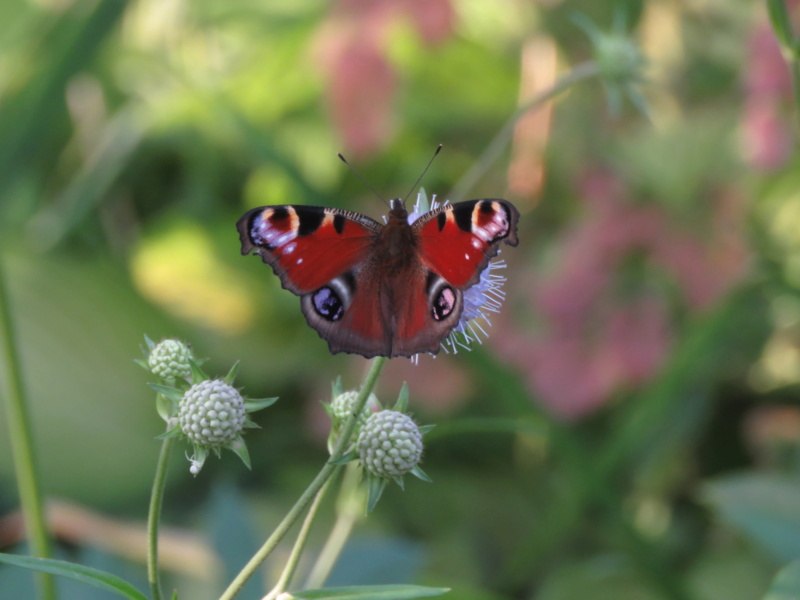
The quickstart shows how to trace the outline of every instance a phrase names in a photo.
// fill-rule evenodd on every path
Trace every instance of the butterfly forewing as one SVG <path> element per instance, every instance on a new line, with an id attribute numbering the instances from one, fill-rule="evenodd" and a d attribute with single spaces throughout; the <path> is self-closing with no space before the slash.
<path id="1" fill-rule="evenodd" d="M 513 246 L 517 245 L 517 225 L 519 214 L 515 207 L 507 201 L 499 199 L 480 199 L 467 201 L 445 206 L 425 214 L 413 224 L 419 230 L 421 259 L 428 267 L 455 287 L 463 290 L 476 283 L 491 258 L 497 254 L 501 241 Z"/>

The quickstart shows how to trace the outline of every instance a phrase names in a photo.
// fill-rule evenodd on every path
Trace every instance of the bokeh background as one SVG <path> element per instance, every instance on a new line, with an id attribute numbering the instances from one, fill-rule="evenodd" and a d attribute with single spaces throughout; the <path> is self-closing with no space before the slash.
<path id="1" fill-rule="evenodd" d="M 440 142 L 445 146 L 421 184 L 441 200 L 478 164 L 490 166 L 466 196 L 510 198 L 520 209 L 520 245 L 501 255 L 508 262 L 505 309 L 493 318 L 488 341 L 472 352 L 391 361 L 379 385 L 379 397 L 391 404 L 404 380 L 410 383 L 412 409 L 419 423 L 432 423 L 423 466 L 434 481 L 389 488 L 371 517 L 359 521 L 330 581 L 331 585 L 410 582 L 452 587 L 457 599 L 760 599 L 779 567 L 800 556 L 800 479 L 798 473 L 800 350 L 800 183 L 791 80 L 761 3 L 726 0 L 334 0 L 108 0 L 3 0 L 0 11 L 0 257 L 9 287 L 42 473 L 60 556 L 144 580 L 142 533 L 161 424 L 146 374 L 134 364 L 145 335 L 186 339 L 215 375 L 241 360 L 239 383 L 251 397 L 280 396 L 279 404 L 255 416 L 263 429 L 248 433 L 252 472 L 228 453 L 192 478 L 180 447 L 173 458 L 165 506 L 165 559 L 170 580 L 189 599 L 214 598 L 325 461 L 328 421 L 321 408 L 337 375 L 356 388 L 369 362 L 357 356 L 332 355 L 300 314 L 299 303 L 257 258 L 242 258 L 234 225 L 244 210 L 266 204 L 297 203 L 341 207 L 380 217 L 385 207 L 335 156 L 340 151 L 385 198 L 405 195 Z M 647 58 L 640 86 L 648 117 L 627 98 L 619 106 L 599 78 L 586 79 L 520 120 L 498 160 L 487 164 L 484 151 L 518 107 L 594 56 L 591 39 L 574 21 L 580 13 L 607 32 L 620 23 Z M 18 499 L 5 426 L 0 431 L 0 548 L 23 552 L 16 513 Z M 31 576 L 17 569 L 0 568 L 0 598 L 32 598 Z M 329 502 L 312 538 L 312 558 L 334 516 Z M 242 598 L 257 598 L 281 563 L 275 560 Z M 106 598 L 87 588 L 64 585 L 66 598 Z"/>

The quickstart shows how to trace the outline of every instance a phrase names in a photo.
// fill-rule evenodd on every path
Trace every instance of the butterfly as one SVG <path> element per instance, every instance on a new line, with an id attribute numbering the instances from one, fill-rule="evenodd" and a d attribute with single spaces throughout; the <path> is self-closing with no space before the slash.
<path id="1" fill-rule="evenodd" d="M 438 353 L 442 340 L 457 326 L 464 307 L 463 293 L 478 281 L 489 260 L 498 253 L 502 242 L 516 247 L 519 212 L 510 202 L 500 199 L 479 199 L 444 205 L 426 213 L 410 224 L 404 200 L 393 199 L 384 225 L 360 213 L 341 209 L 298 205 L 264 206 L 250 210 L 237 222 L 242 254 L 256 253 L 280 277 L 282 287 L 301 297 L 301 309 L 308 323 L 329 345 L 331 353 L 346 352 L 370 358 L 376 356 L 413 356 L 419 353 Z"/>

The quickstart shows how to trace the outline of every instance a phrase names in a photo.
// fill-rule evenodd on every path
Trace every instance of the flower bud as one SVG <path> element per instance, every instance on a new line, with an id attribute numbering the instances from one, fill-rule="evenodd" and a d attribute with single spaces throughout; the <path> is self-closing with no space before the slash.
<path id="1" fill-rule="evenodd" d="M 179 403 L 179 419 L 181 431 L 194 443 L 201 446 L 222 446 L 233 442 L 242 430 L 246 417 L 246 409 L 242 396 L 235 388 L 220 380 L 206 380 L 194 385 L 185 392 Z"/>
<path id="2" fill-rule="evenodd" d="M 385 410 L 370 415 L 358 436 L 357 451 L 362 465 L 369 474 L 386 479 L 400 477 L 409 472 L 419 463 L 423 450 L 422 435 L 418 427 L 408 415 L 397 411 Z"/>
<path id="3" fill-rule="evenodd" d="M 187 344 L 175 339 L 166 339 L 154 346 L 148 355 L 147 362 L 149 368 L 152 373 L 170 382 L 180 379 L 185 379 L 191 375 L 191 369 L 190 360 L 194 359 L 191 350 Z"/>

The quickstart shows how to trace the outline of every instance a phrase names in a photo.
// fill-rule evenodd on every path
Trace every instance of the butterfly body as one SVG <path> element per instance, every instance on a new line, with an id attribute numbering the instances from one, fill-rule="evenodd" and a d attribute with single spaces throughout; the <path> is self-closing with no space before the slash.
<path id="1" fill-rule="evenodd" d="M 366 356 L 412 356 L 422 352 L 437 353 L 441 342 L 457 324 L 463 309 L 463 292 L 477 282 L 489 259 L 497 254 L 501 241 L 516 246 L 517 210 L 505 200 L 474 200 L 445 206 L 424 214 L 410 225 L 402 199 L 392 199 L 386 225 L 358 213 L 339 209 L 296 205 L 259 207 L 248 212 L 237 223 L 244 255 L 254 252 L 272 267 L 286 289 L 301 297 L 301 308 L 308 322 L 329 344 L 331 352 L 348 352 Z"/>

